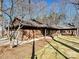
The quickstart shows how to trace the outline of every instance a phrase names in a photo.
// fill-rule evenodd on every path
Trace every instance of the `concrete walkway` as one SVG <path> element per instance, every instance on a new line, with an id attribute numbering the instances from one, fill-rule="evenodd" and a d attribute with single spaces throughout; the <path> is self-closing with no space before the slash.
<path id="1" fill-rule="evenodd" d="M 21 45 L 26 43 L 30 43 L 31 42 L 40 40 L 46 38 L 46 39 L 49 38 L 51 39 L 51 37 L 45 36 L 47 37 L 43 37 L 31 39 L 26 41 L 22 41 L 18 40 L 18 44 Z M 10 44 L 10 41 L 3 38 L 1 39 L 0 40 L 0 46 L 2 46 Z M 17 40 L 13 40 L 13 44 L 15 44 L 16 46 Z"/>

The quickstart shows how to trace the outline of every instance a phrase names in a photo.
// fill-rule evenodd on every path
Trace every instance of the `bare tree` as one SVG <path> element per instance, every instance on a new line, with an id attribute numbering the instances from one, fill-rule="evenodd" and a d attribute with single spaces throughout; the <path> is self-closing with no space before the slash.
<path id="1" fill-rule="evenodd" d="M 0 3 L 0 10 L 1 8 L 0 13 L 0 23 L 1 29 L 0 27 L 1 31 L 1 37 L 3 37 L 3 16 L 1 11 L 2 9 L 3 4 L 3 0 L 1 0 Z"/>
<path id="2" fill-rule="evenodd" d="M 11 3 L 10 7 L 9 7 L 5 9 L 5 8 L 4 4 L 1 5 L 3 5 L 1 10 L 4 15 L 8 16 L 8 18 L 11 20 L 9 21 L 8 19 L 8 38 L 10 41 L 10 47 L 13 47 L 12 34 L 12 33 L 9 28 L 10 26 L 10 22 L 12 22 L 14 13 L 13 10 L 14 12 L 14 0 L 8 0 L 9 3 Z M 3 4 L 4 3 L 6 2 L 3 0 Z M 5 17 L 6 16 L 4 16 L 4 17 Z M 4 25 L 4 24 L 3 23 L 3 25 Z"/>

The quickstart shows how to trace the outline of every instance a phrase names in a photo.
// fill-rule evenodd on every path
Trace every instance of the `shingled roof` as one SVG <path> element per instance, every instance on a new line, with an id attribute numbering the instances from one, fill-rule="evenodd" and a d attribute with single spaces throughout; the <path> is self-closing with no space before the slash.
<path id="1" fill-rule="evenodd" d="M 40 29 L 43 28 L 41 29 L 45 28 L 49 28 L 48 29 L 50 28 L 53 29 L 57 29 L 55 28 L 51 27 L 53 28 L 50 27 L 46 24 L 44 24 L 33 19 L 29 20 L 22 20 L 18 18 L 16 18 L 11 22 L 10 26 L 10 30 L 12 28 L 13 29 L 14 28 L 18 28 L 20 26 L 18 25 L 23 26 L 21 27 L 26 29 L 29 28 L 33 28 L 38 29 L 36 28 Z"/>
<path id="2" fill-rule="evenodd" d="M 52 25 L 44 24 L 40 22 L 35 20 L 36 19 L 26 20 L 22 20 L 18 18 L 15 18 L 11 23 L 10 28 L 13 28 L 11 29 L 16 28 L 16 30 L 19 26 L 20 25 L 22 29 L 28 29 L 26 28 L 33 29 L 50 29 L 54 30 L 52 29 L 57 30 L 64 30 L 77 29 L 75 28 L 70 28 L 72 27 L 65 28 L 54 25 Z"/>

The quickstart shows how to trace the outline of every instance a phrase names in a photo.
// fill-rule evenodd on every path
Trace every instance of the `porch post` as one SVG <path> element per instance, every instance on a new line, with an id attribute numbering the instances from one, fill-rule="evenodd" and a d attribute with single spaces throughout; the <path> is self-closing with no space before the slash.
<path id="1" fill-rule="evenodd" d="M 78 36 L 78 27 L 76 31 L 76 36 Z"/>
<path id="2" fill-rule="evenodd" d="M 44 30 L 45 32 L 45 37 L 46 35 L 46 29 Z"/>

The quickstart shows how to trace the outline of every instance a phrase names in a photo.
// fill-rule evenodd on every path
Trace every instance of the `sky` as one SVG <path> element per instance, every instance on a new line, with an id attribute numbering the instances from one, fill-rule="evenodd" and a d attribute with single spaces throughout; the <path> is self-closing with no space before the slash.
<path id="1" fill-rule="evenodd" d="M 75 17 L 76 14 L 76 10 L 75 8 L 74 5 L 71 4 L 68 4 L 65 6 L 65 10 L 64 11 L 66 12 L 66 19 L 65 22 L 72 22 L 74 17 Z M 60 5 L 62 0 L 43 0 L 46 1 L 48 7 L 47 7 L 47 13 L 46 14 L 50 15 L 51 12 L 50 7 L 52 4 L 56 3 L 57 5 L 56 5 L 55 12 L 59 14 L 61 13 L 61 8 Z M 4 0 L 4 7 L 5 9 L 9 7 L 11 3 L 10 2 L 8 2 L 9 0 Z M 35 1 L 35 0 L 32 0 Z M 37 0 L 36 0 L 37 1 Z M 71 19 L 72 18 L 72 19 Z"/>
<path id="2" fill-rule="evenodd" d="M 58 4 L 56 8 L 56 11 L 57 13 L 61 11 L 60 7 L 59 3 L 60 5 L 61 0 L 43 0 L 47 2 L 49 8 L 50 6 L 51 4 L 56 3 Z M 67 15 L 72 16 L 74 16 L 76 12 L 74 7 L 72 6 L 74 5 L 68 4 L 66 7 L 67 12 L 66 10 L 67 14 Z M 7 1 L 11 1 L 9 0 L 4 0 L 4 7 L 5 9 L 8 8 L 11 3 Z M 33 1 L 34 1 L 35 0 L 33 0 Z M 58 5 L 59 5 L 59 6 L 58 7 Z M 51 9 L 49 9 L 49 10 L 50 10 Z"/>
<path id="3" fill-rule="evenodd" d="M 48 4 L 52 4 L 50 3 L 55 2 L 58 3 L 62 1 L 60 0 L 47 0 Z"/>
<path id="4" fill-rule="evenodd" d="M 62 25 L 66 22 L 69 23 L 73 23 L 74 22 L 74 18 L 76 14 L 76 9 L 73 4 L 69 4 L 69 3 L 65 6 L 65 10 L 64 10 L 66 14 L 66 19 L 64 19 L 61 23 L 60 21 L 60 25 Z M 47 0 L 47 2 L 49 6 L 53 3 L 57 3 L 58 4 L 56 9 L 56 13 L 60 14 L 61 13 L 61 9 L 60 5 L 62 0 Z"/>

